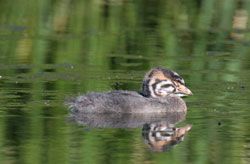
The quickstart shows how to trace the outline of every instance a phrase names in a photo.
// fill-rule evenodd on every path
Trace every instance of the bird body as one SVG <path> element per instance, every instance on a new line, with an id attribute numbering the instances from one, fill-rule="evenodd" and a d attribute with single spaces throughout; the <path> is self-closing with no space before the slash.
<path id="1" fill-rule="evenodd" d="M 176 112 L 186 112 L 187 109 L 186 104 L 181 97 L 185 95 L 191 95 L 192 93 L 185 85 L 183 78 L 179 76 L 176 72 L 164 68 L 156 67 L 158 68 L 151 69 L 145 76 L 143 80 L 141 93 L 133 91 L 128 91 L 120 90 L 112 91 L 104 93 L 89 93 L 85 95 L 80 96 L 73 99 L 68 103 L 72 113 L 74 114 L 83 113 L 127 113 L 131 114 L 136 113 L 153 113 Z"/>
<path id="2" fill-rule="evenodd" d="M 103 93 L 91 93 L 78 97 L 72 101 L 70 106 L 71 110 L 75 113 L 79 112 L 90 113 L 159 113 L 175 111 L 180 111 L 185 112 L 187 108 L 185 102 L 181 98 L 174 95 L 169 96 L 161 98 L 145 97 L 137 92 L 133 91 L 126 91 L 119 90 Z"/>

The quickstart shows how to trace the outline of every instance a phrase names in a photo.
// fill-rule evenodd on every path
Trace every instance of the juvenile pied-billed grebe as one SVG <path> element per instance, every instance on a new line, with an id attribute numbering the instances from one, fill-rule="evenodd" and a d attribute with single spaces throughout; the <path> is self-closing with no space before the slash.
<path id="1" fill-rule="evenodd" d="M 108 92 L 104 93 L 89 93 L 85 95 L 80 96 L 73 99 L 68 103 L 69 107 L 74 114 L 81 113 L 145 113 L 152 113 L 175 112 L 186 112 L 187 108 L 185 103 L 180 97 L 188 95 L 192 95 L 192 93 L 185 85 L 183 78 L 175 72 L 168 69 L 158 67 L 152 69 L 145 75 L 142 86 L 142 90 L 141 92 L 118 90 Z"/>

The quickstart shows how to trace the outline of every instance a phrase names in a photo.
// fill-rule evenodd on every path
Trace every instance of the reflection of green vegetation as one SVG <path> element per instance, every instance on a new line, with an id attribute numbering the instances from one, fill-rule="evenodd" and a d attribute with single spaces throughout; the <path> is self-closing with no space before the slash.
<path id="1" fill-rule="evenodd" d="M 214 130 L 217 126 L 205 127 L 207 134 L 204 138 L 198 138 L 194 141 L 187 141 L 179 152 L 173 151 L 166 155 L 156 155 L 145 152 L 143 146 L 132 143 L 139 140 L 138 131 L 111 130 L 108 135 L 101 132 L 94 133 L 74 132 L 78 130 L 64 124 L 65 111 L 53 106 L 63 102 L 65 95 L 75 92 L 82 91 L 105 90 L 110 89 L 109 82 L 106 77 L 117 80 L 109 70 L 145 70 L 156 65 L 168 66 L 176 70 L 182 70 L 184 75 L 197 89 L 205 81 L 213 81 L 234 82 L 242 76 L 240 70 L 248 67 L 249 55 L 249 47 L 241 44 L 241 42 L 247 43 L 250 35 L 243 31 L 248 29 L 248 22 L 243 22 L 249 18 L 250 4 L 248 0 L 228 1 L 205 0 L 201 1 L 167 0 L 126 2 L 121 0 L 115 1 L 66 0 L 56 1 L 43 0 L 41 1 L 13 1 L 0 2 L 0 64 L 7 67 L 0 73 L 4 77 L 5 83 L 0 83 L 1 91 L 1 107 L 3 118 L 0 122 L 0 144 L 1 150 L 0 163 L 12 163 L 13 158 L 22 163 L 80 163 L 73 160 L 89 163 L 101 163 L 107 160 L 117 163 L 125 163 L 133 161 L 150 162 L 154 160 L 158 162 L 165 162 L 166 158 L 171 159 L 176 163 L 206 163 L 213 158 L 217 159 L 211 163 L 224 162 L 228 156 L 237 156 L 242 153 L 241 149 L 230 151 L 237 144 L 243 146 L 245 142 L 234 141 L 223 143 L 223 136 L 219 136 L 219 132 Z M 239 24 L 245 25 L 245 29 L 237 29 L 232 23 L 238 17 L 234 14 L 239 10 L 244 10 L 248 15 L 242 15 Z M 201 95 L 213 102 L 229 95 L 219 93 L 215 96 L 210 94 L 206 95 Z M 198 113 L 199 117 L 207 117 L 208 112 L 200 110 Z M 132 88 L 133 83 L 127 82 L 124 86 L 128 88 Z M 241 159 L 235 159 L 226 163 L 239 163 Z M 240 121 L 236 118 L 232 118 L 232 124 L 236 124 Z M 247 127 L 241 127 L 243 132 L 248 133 Z M 127 76 L 119 78 L 123 80 L 130 80 Z M 226 134 L 231 127 L 225 127 Z M 203 120 L 202 124 L 211 125 Z M 23 84 L 31 84 L 24 88 Z M 179 158 L 184 154 L 187 158 Z M 20 124 L 12 120 L 20 121 Z M 15 152 L 13 156 L 8 154 Z M 53 78 L 46 76 L 50 74 Z M 122 142 L 117 141 L 118 137 Z"/>

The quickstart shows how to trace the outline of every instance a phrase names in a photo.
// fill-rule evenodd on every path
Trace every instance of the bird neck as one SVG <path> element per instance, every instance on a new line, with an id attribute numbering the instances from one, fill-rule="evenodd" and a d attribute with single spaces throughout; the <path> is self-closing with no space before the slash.
<path id="1" fill-rule="evenodd" d="M 140 93 L 142 95 L 145 97 L 152 97 L 152 96 L 151 92 L 149 88 L 149 84 L 150 80 L 149 79 L 145 80 L 145 78 L 142 85 L 142 89 Z"/>

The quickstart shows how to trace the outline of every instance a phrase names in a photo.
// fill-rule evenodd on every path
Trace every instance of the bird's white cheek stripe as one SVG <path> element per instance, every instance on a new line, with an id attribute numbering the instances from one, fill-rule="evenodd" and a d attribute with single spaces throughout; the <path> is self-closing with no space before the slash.
<path id="1" fill-rule="evenodd" d="M 161 86 L 158 84 L 157 83 L 155 90 L 156 93 L 160 95 L 162 94 L 161 91 Z"/>
<path id="2" fill-rule="evenodd" d="M 149 90 L 152 97 L 157 97 L 154 93 L 153 85 L 155 81 L 156 80 L 151 80 L 153 81 L 150 81 L 148 85 L 149 85 Z"/>
<path id="3" fill-rule="evenodd" d="M 174 90 L 173 87 L 166 88 L 162 88 L 162 86 L 168 84 L 172 84 L 172 82 L 170 81 L 163 81 L 161 82 L 156 85 L 156 89 L 155 90 L 157 94 L 162 95 L 167 95 L 169 91 L 170 92 Z"/>

